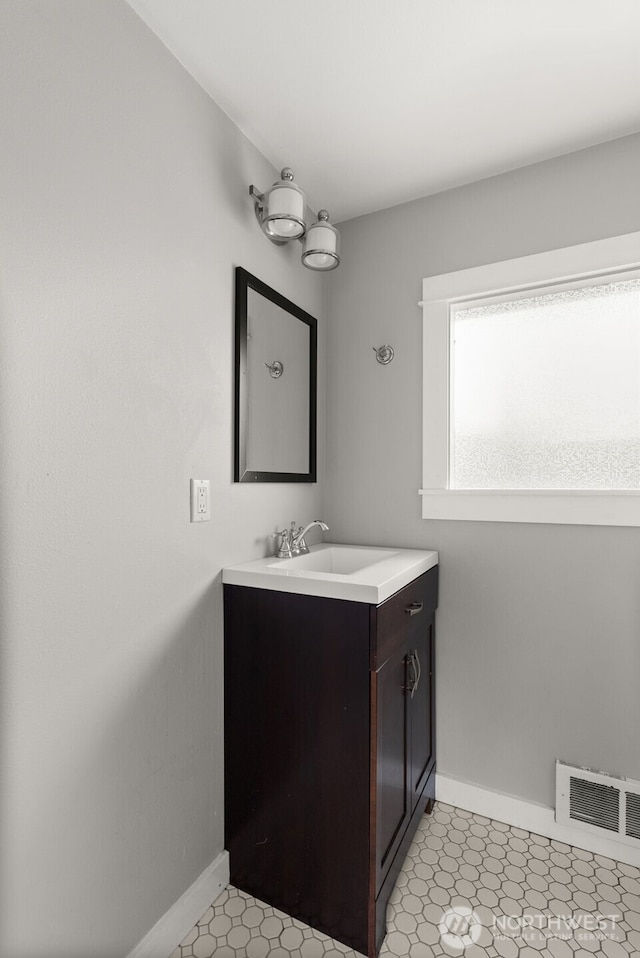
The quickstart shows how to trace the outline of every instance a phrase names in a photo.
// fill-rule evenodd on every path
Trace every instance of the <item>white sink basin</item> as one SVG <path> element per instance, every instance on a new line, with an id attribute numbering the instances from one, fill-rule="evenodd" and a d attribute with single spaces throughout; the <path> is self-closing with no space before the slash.
<path id="1" fill-rule="evenodd" d="M 365 547 L 330 544 L 323 544 L 312 548 L 309 554 L 289 559 L 278 559 L 272 556 L 223 569 L 222 577 L 223 583 L 287 592 L 379 604 L 439 562 L 435 551 Z"/>
<path id="2" fill-rule="evenodd" d="M 360 547 L 338 546 L 327 545 L 323 547 L 315 547 L 309 554 L 289 559 L 275 559 L 269 567 L 278 570 L 311 573 L 320 572 L 347 575 L 360 571 L 397 553 L 387 549 L 377 549 Z"/>

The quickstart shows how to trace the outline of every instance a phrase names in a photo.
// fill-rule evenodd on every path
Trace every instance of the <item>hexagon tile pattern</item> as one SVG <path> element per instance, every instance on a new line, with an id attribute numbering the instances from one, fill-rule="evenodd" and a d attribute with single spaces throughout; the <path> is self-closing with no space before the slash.
<path id="1" fill-rule="evenodd" d="M 388 933 L 379 958 L 523 958 L 638 958 L 640 954 L 640 869 L 638 869 L 438 802 L 432 815 L 423 817 L 388 907 Z M 230 886 L 214 903 L 170 958 L 360 958 L 360 954 Z"/>

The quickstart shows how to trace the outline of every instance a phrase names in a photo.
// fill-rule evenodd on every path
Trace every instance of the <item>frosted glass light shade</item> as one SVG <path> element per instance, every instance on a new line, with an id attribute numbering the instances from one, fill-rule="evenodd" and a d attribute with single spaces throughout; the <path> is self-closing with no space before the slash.
<path id="1" fill-rule="evenodd" d="M 293 180 L 293 173 L 286 167 L 281 173 L 282 181 L 274 184 L 265 196 L 265 206 L 262 223 L 264 232 L 273 239 L 284 240 L 300 238 L 304 235 L 306 227 L 304 219 L 305 205 L 305 198 L 303 193 Z"/>
<path id="2" fill-rule="evenodd" d="M 339 233 L 328 221 L 328 213 L 322 209 L 318 215 L 318 222 L 312 225 L 307 231 L 305 238 L 302 256 L 302 263 L 308 268 L 321 271 L 327 271 L 335 268 L 339 265 L 340 259 L 338 250 L 339 242 Z"/>

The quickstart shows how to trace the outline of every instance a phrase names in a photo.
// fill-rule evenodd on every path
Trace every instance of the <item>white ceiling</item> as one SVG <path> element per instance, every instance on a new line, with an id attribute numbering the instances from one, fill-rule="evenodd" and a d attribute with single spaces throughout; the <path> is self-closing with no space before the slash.
<path id="1" fill-rule="evenodd" d="M 130 4 L 235 123 L 276 167 L 291 165 L 312 206 L 326 206 L 336 222 L 640 130 L 640 0 L 129 0 Z"/>

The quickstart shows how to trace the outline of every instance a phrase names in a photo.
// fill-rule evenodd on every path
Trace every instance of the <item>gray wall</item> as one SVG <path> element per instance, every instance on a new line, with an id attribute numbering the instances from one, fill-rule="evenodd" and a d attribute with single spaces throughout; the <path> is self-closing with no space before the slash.
<path id="1" fill-rule="evenodd" d="M 341 224 L 342 262 L 329 293 L 326 513 L 334 541 L 436 548 L 441 552 L 441 587 L 437 647 L 438 769 L 445 775 L 552 806 L 555 757 L 640 778 L 640 529 L 427 521 L 420 519 L 421 446 L 421 278 L 640 229 L 640 136 L 636 135 Z M 372 347 L 389 342 L 397 352 L 389 367 L 377 365 Z"/>
<path id="2" fill-rule="evenodd" d="M 273 183 L 275 172 L 121 0 L 3 0 L 0 11 L 0 350 L 2 649 L 0 699 L 2 791 L 0 955 L 13 958 L 122 958 L 223 848 L 222 655 L 221 566 L 265 554 L 268 535 L 293 519 L 304 522 L 322 513 L 321 486 L 233 485 L 232 476 L 233 267 L 242 265 L 320 319 L 321 371 L 324 363 L 323 279 L 300 267 L 299 249 L 277 249 L 259 234 L 247 185 Z M 189 477 L 211 478 L 212 521 L 189 524 Z"/>

